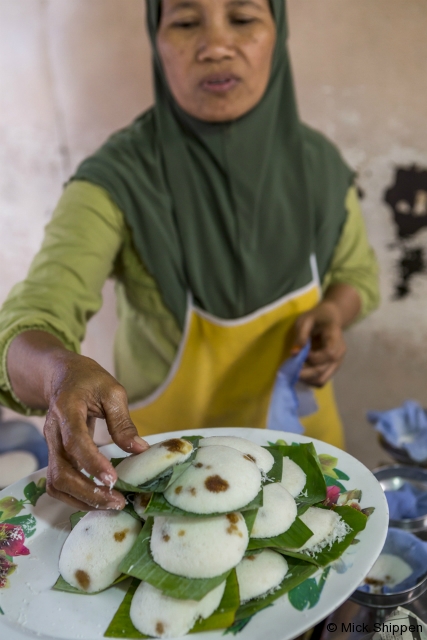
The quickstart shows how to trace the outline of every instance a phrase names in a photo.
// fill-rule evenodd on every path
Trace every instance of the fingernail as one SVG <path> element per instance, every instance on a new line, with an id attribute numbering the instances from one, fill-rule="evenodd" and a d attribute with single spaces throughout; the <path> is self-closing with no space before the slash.
<path id="1" fill-rule="evenodd" d="M 144 447 L 145 449 L 147 446 L 147 444 L 145 440 L 139 436 L 135 436 L 134 439 L 134 440 L 136 443 L 137 444 Z"/>
<path id="2" fill-rule="evenodd" d="M 115 479 L 112 475 L 105 472 L 104 472 L 100 474 L 100 479 L 103 483 L 104 485 L 109 487 L 110 491 L 113 488 L 116 480 Z"/>

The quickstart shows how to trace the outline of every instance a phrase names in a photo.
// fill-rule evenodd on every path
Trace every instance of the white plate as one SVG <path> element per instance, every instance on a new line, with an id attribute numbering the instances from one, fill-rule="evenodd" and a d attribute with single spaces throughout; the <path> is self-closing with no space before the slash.
<path id="1" fill-rule="evenodd" d="M 25 505 L 19 516 L 32 514 L 36 521 L 36 531 L 26 542 L 31 554 L 13 558 L 19 568 L 9 576 L 9 587 L 0 589 L 0 606 L 4 614 L 0 616 L 0 639 L 5 640 L 26 640 L 33 637 L 42 640 L 100 640 L 125 594 L 129 581 L 95 596 L 75 595 L 50 590 L 58 576 L 58 560 L 61 548 L 69 530 L 69 515 L 75 510 L 44 494 L 35 506 Z M 377 480 L 365 466 L 348 454 L 328 444 L 299 435 L 267 430 L 239 428 L 217 428 L 185 431 L 181 435 L 238 435 L 261 445 L 282 438 L 289 442 L 313 442 L 318 453 L 330 454 L 338 459 L 337 467 L 351 478 L 347 481 L 341 481 L 347 489 L 357 488 L 362 490 L 361 508 L 372 506 L 376 509 L 369 519 L 365 530 L 358 535 L 359 544 L 351 546 L 342 556 L 343 562 L 339 568 L 330 570 L 317 603 L 301 611 L 292 606 L 287 595 L 280 597 L 273 606 L 257 614 L 237 636 L 240 640 L 258 640 L 262 637 L 272 640 L 289 640 L 302 633 L 327 616 L 349 597 L 362 581 L 381 552 L 388 528 L 388 509 L 384 494 Z M 0 492 L 0 500 L 9 496 L 22 500 L 24 488 L 31 482 L 45 476 L 45 470 L 41 470 Z M 191 635 L 191 640 L 216 640 L 222 637 L 223 631 Z M 119 456 L 123 453 L 114 445 L 107 445 L 101 449 L 107 457 Z M 146 437 L 150 444 L 179 435 L 175 432 Z M 322 570 L 313 577 L 318 581 Z"/>

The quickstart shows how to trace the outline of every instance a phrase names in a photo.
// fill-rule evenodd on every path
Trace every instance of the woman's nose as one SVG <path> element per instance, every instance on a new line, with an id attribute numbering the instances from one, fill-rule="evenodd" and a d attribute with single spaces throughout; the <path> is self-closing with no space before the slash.
<path id="1" fill-rule="evenodd" d="M 235 56 L 234 44 L 231 36 L 224 27 L 215 25 L 205 30 L 199 42 L 197 57 L 198 61 L 202 62 L 207 61 L 218 62 L 224 59 L 231 59 Z"/>

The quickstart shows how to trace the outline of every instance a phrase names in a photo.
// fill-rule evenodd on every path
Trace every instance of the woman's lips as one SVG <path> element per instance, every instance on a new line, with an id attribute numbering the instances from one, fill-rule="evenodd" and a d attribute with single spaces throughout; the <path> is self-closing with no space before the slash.
<path id="1" fill-rule="evenodd" d="M 213 74 L 208 76 L 207 76 L 201 81 L 200 85 L 203 90 L 213 93 L 225 93 L 233 89 L 240 82 L 240 78 L 231 74 Z"/>

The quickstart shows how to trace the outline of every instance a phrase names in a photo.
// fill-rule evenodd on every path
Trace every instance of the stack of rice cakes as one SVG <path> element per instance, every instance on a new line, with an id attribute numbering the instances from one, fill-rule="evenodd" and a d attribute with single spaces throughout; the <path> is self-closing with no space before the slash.
<path id="1" fill-rule="evenodd" d="M 117 637 L 117 625 L 125 610 L 133 625 L 142 635 L 158 637 L 179 637 L 193 630 L 207 630 L 228 627 L 235 621 L 252 615 L 314 573 L 321 564 L 322 550 L 343 547 L 334 554 L 337 558 L 365 524 L 366 517 L 358 511 L 359 521 L 348 524 L 337 511 L 313 506 L 326 498 L 325 484 L 313 445 L 299 445 L 292 447 L 262 447 L 242 438 L 227 436 L 215 436 L 210 438 L 172 439 L 154 445 L 141 454 L 123 459 L 115 466 L 119 477 L 116 487 L 129 494 L 133 491 L 133 514 L 121 513 L 112 516 L 132 518 L 136 524 L 127 523 L 128 537 L 126 552 L 116 553 L 104 581 L 99 579 L 100 570 L 85 562 L 86 545 L 83 534 L 88 519 L 112 517 L 111 512 L 92 512 L 83 518 L 66 541 L 60 559 L 60 573 L 67 582 L 81 591 L 96 592 L 107 587 L 122 574 L 133 576 L 143 581 L 133 585 L 105 635 Z M 146 521 L 139 536 L 137 516 Z M 330 561 L 330 553 L 323 558 L 323 565 Z M 302 459 L 302 467 L 290 458 Z M 80 548 L 80 558 L 76 558 L 76 548 Z M 87 576 L 82 584 L 82 570 Z M 112 558 L 111 543 L 108 552 Z"/>

